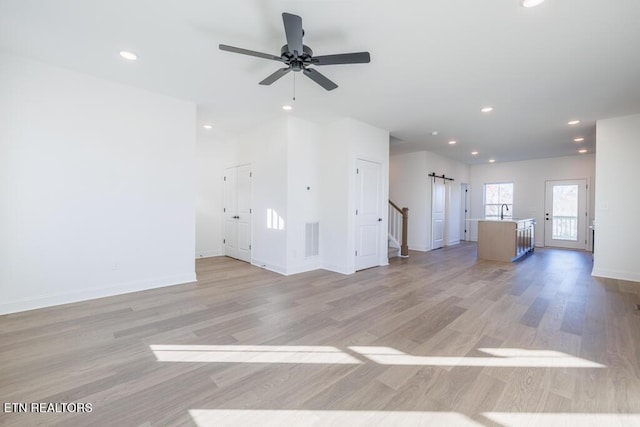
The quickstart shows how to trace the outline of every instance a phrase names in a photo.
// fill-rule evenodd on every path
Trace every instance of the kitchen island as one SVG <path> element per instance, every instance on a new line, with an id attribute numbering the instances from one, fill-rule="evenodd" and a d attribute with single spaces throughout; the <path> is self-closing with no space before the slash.
<path id="1" fill-rule="evenodd" d="M 477 251 L 478 259 L 509 262 L 514 261 L 527 254 L 534 251 L 535 245 L 535 227 L 536 221 L 532 218 L 522 219 L 512 218 L 514 219 L 478 220 L 478 247 Z"/>

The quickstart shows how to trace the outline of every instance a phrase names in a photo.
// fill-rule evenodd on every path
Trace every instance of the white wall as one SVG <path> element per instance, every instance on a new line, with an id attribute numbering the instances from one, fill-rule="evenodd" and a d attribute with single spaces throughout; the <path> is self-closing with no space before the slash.
<path id="1" fill-rule="evenodd" d="M 408 242 L 409 248 L 413 250 L 426 251 L 432 249 L 431 232 L 431 204 L 432 178 L 427 176 L 431 173 L 451 177 L 455 181 L 447 181 L 447 205 L 445 237 L 447 245 L 459 243 L 461 236 L 461 188 L 460 183 L 469 183 L 469 166 L 428 151 L 417 152 L 390 156 L 390 195 L 393 202 L 400 206 L 409 208 Z"/>
<path id="2" fill-rule="evenodd" d="M 545 181 L 552 180 L 581 179 L 586 178 L 591 180 L 589 195 L 589 217 L 586 223 L 590 224 L 593 217 L 593 209 L 594 191 L 593 178 L 595 174 L 595 156 L 591 154 L 523 161 L 475 165 L 470 166 L 471 184 L 471 218 L 478 219 L 484 217 L 483 204 L 483 187 L 485 183 L 508 182 L 514 182 L 514 195 L 513 216 L 523 218 L 533 217 L 537 220 L 536 237 L 536 246 L 544 246 L 544 235 Z M 477 222 L 472 220 L 470 230 L 471 240 L 477 240 Z"/>
<path id="3" fill-rule="evenodd" d="M 195 228 L 195 108 L 192 104 L 6 54 L 0 54 L 0 112 L 2 139 L 0 156 L 3 160 L 2 184 L 2 242 L 0 248 L 0 314 L 186 282 L 195 280 L 194 264 Z"/>
<path id="4" fill-rule="evenodd" d="M 640 282 L 640 265 L 637 247 L 640 234 L 640 222 L 638 218 L 640 207 L 637 186 L 640 181 L 640 169 L 637 162 L 640 157 L 640 115 L 597 121 L 596 189 L 595 206 L 596 232 L 593 275 Z"/>
<path id="5" fill-rule="evenodd" d="M 320 268 L 322 264 L 321 255 L 305 258 L 305 223 L 320 222 L 320 203 L 321 167 L 320 163 L 321 139 L 322 135 L 320 126 L 311 122 L 290 116 L 288 122 L 287 155 L 287 215 L 288 220 L 287 243 L 287 259 L 286 274 L 292 274 Z"/>
<path id="6" fill-rule="evenodd" d="M 323 259 L 323 267 L 329 270 L 347 274 L 352 273 L 351 260 L 353 252 L 349 252 L 349 220 L 350 212 L 346 209 L 350 207 L 349 180 L 349 160 L 348 151 L 349 139 L 348 135 L 349 123 L 344 119 L 330 124 L 324 129 L 323 138 L 323 147 L 320 154 L 322 184 L 320 188 L 320 198 L 322 207 L 320 229 L 320 249 Z M 337 207 L 348 207 L 343 210 Z"/>

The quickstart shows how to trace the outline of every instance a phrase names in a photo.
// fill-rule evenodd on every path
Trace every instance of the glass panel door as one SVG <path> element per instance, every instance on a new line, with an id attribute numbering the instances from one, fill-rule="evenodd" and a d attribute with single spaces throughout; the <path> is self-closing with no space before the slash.
<path id="1" fill-rule="evenodd" d="M 586 206 L 586 196 L 587 184 L 586 180 L 569 180 L 565 181 L 546 181 L 545 214 L 544 226 L 545 230 L 545 246 L 549 246 L 578 249 L 586 249 L 587 245 L 586 238 L 587 211 Z"/>
<path id="2" fill-rule="evenodd" d="M 577 241 L 578 237 L 578 198 L 579 186 L 575 184 L 570 184 L 566 185 L 553 185 L 552 218 L 552 239 Z"/>

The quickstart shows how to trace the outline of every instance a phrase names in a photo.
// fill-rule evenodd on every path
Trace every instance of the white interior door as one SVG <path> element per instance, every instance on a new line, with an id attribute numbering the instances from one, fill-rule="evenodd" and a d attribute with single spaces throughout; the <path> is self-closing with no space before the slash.
<path id="1" fill-rule="evenodd" d="M 237 228 L 237 258 L 247 262 L 251 261 L 251 221 L 252 211 L 251 207 L 252 191 L 252 174 L 250 165 L 239 166 L 237 172 Z"/>
<path id="2" fill-rule="evenodd" d="M 355 263 L 356 270 L 360 270 L 381 265 L 380 264 L 382 225 L 382 164 L 358 159 L 356 171 L 356 251 Z"/>
<path id="3" fill-rule="evenodd" d="M 251 207 L 252 191 L 252 186 L 251 182 L 252 176 L 250 164 L 237 167 L 227 168 L 225 172 L 224 184 L 224 252 L 226 256 L 236 258 L 248 262 L 251 260 L 251 219 L 252 211 Z"/>
<path id="4" fill-rule="evenodd" d="M 545 246 L 579 249 L 586 249 L 587 245 L 586 232 L 587 218 L 588 214 L 586 200 L 587 182 L 584 178 L 579 180 L 547 181 L 545 195 L 545 220 L 544 224 L 545 234 Z"/>
<path id="5" fill-rule="evenodd" d="M 445 235 L 446 191 L 446 184 L 436 179 L 432 184 L 432 225 L 431 229 L 432 233 L 432 249 L 436 249 L 444 247 Z"/>

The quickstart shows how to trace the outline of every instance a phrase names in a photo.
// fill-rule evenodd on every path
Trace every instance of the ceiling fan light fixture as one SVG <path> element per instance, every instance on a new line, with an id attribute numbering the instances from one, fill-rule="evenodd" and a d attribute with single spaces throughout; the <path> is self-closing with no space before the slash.
<path id="1" fill-rule="evenodd" d="M 302 20 L 300 16 L 283 12 L 282 16 L 287 43 L 282 48 L 279 56 L 226 45 L 219 43 L 219 49 L 225 51 L 276 61 L 286 66 L 276 71 L 261 81 L 259 85 L 270 85 L 289 73 L 302 71 L 304 75 L 328 91 L 335 90 L 339 86 L 314 68 L 318 66 L 349 64 L 362 64 L 370 62 L 370 52 L 358 52 L 328 55 L 314 56 L 312 49 L 303 44 L 304 31 L 302 27 Z"/>
<path id="2" fill-rule="evenodd" d="M 134 61 L 137 60 L 138 56 L 135 53 L 127 51 L 120 51 L 119 53 L 121 57 L 130 61 Z"/>
<path id="3" fill-rule="evenodd" d="M 544 0 L 522 0 L 522 2 L 521 3 L 523 7 L 528 8 L 536 7 L 544 2 Z"/>

